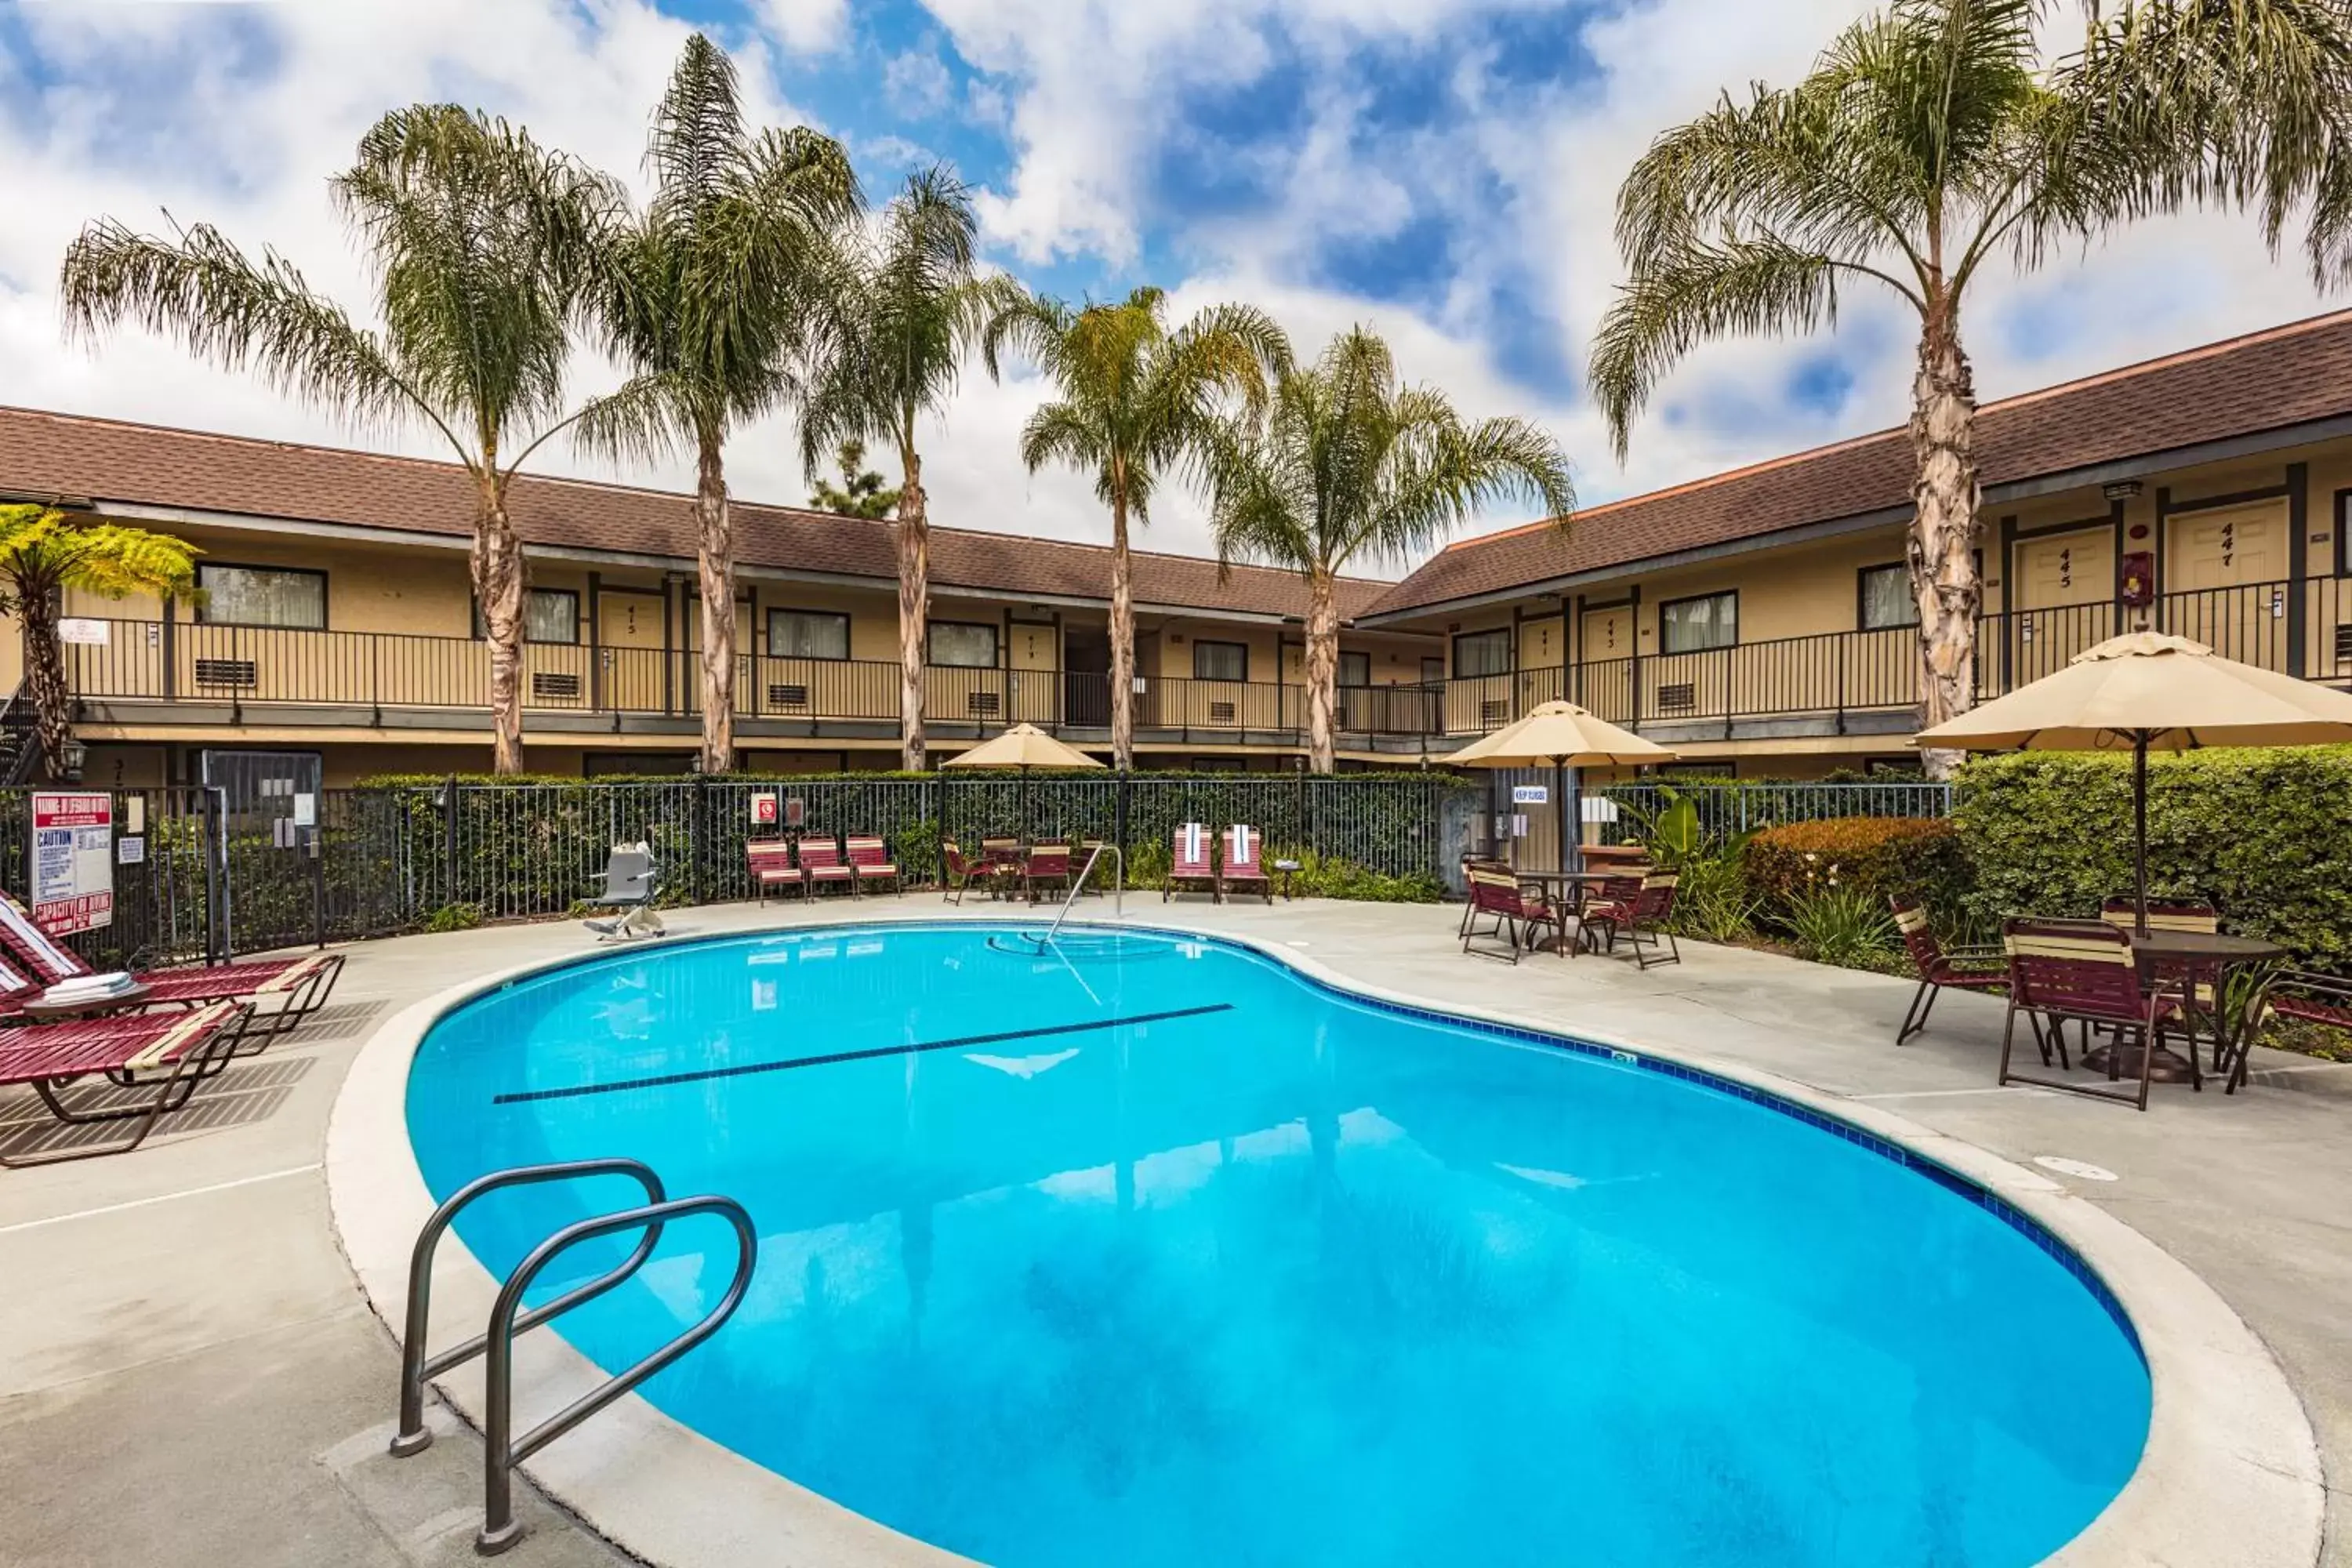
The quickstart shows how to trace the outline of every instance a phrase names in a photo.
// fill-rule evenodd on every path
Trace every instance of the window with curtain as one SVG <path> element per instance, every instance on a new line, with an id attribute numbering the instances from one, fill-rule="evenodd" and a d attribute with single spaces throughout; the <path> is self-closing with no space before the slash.
<path id="1" fill-rule="evenodd" d="M 1507 628 L 1497 628 L 1488 631 L 1460 634 L 1454 638 L 1454 672 L 1457 679 L 1507 674 L 1511 668 L 1511 631 Z"/>
<path id="2" fill-rule="evenodd" d="M 1420 678 L 1423 683 L 1431 684 L 1441 682 L 1445 679 L 1444 657 L 1440 656 L 1423 656 L 1420 662 Z"/>
<path id="3" fill-rule="evenodd" d="M 581 614 L 579 594 L 569 589 L 530 589 L 525 595 L 524 639 L 530 643 L 575 644 L 580 641 Z M 487 637 L 487 629 L 478 598 L 473 604 L 472 636 L 478 640 Z"/>
<path id="4" fill-rule="evenodd" d="M 1368 652 L 1343 652 L 1339 654 L 1336 682 L 1339 687 L 1358 688 L 1369 687 L 1371 683 L 1370 656 Z"/>
<path id="5" fill-rule="evenodd" d="M 956 668 L 991 668 L 998 663 L 998 627 L 989 624 L 933 621 L 929 624 L 929 662 L 934 666 Z"/>
<path id="6" fill-rule="evenodd" d="M 1192 644 L 1194 679 L 1208 680 L 1244 681 L 1247 679 L 1248 649 L 1246 644 L 1197 639 Z"/>
<path id="7" fill-rule="evenodd" d="M 197 583 L 204 595 L 197 617 L 205 623 L 300 629 L 326 628 L 326 574 L 306 569 L 237 566 L 207 562 L 197 564 Z"/>
<path id="8" fill-rule="evenodd" d="M 1736 591 L 1665 602 L 1660 605 L 1662 651 L 1667 654 L 1685 653 L 1734 646 L 1738 640 Z"/>
<path id="9" fill-rule="evenodd" d="M 772 609 L 768 614 L 768 652 L 772 657 L 846 660 L 849 656 L 850 618 L 846 614 Z"/>
<path id="10" fill-rule="evenodd" d="M 1859 574 L 1859 626 L 1864 630 L 1885 629 L 1915 626 L 1918 621 L 1917 603 L 1911 591 L 1907 565 L 1900 563 L 1862 569 Z"/>

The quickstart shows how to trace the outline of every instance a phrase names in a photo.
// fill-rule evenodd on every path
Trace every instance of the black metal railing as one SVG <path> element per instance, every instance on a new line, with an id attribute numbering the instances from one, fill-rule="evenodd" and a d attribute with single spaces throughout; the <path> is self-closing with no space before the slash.
<path id="1" fill-rule="evenodd" d="M 1341 735 L 1440 739 L 1483 734 L 1563 695 L 1615 723 L 1649 726 L 1825 716 L 1840 729 L 1850 717 L 1910 711 L 1919 701 L 1915 633 L 1901 627 L 1821 634 L 1410 684 L 1340 688 L 1334 713 Z M 103 640 L 66 648 L 69 685 L 82 698 L 228 704 L 483 710 L 490 676 L 487 645 L 470 638 L 116 620 Z M 2147 615 L 2150 625 L 2208 643 L 2229 658 L 2321 680 L 2352 680 L 2352 580 L 2329 577 L 2164 595 Z M 697 657 L 682 649 L 533 644 L 525 647 L 520 693 L 525 710 L 690 716 L 699 710 Z M 922 672 L 925 712 L 934 725 L 971 724 L 984 731 L 1024 721 L 1055 730 L 1108 731 L 1114 697 L 1107 675 L 1081 671 L 933 666 Z M 895 727 L 902 707 L 901 668 L 897 663 L 744 655 L 738 660 L 736 704 L 743 718 Z M 1144 676 L 1132 694 L 1139 734 L 1297 742 L 1309 730 L 1308 693 L 1297 684 Z M 1985 616 L 1978 626 L 1975 690 L 1981 700 L 2050 674 L 2137 618 L 2104 602 Z"/>

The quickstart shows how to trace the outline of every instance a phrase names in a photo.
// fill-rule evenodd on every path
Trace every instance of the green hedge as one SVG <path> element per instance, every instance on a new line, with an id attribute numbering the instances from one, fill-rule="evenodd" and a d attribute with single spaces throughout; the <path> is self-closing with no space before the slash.
<path id="1" fill-rule="evenodd" d="M 2279 942 L 2301 966 L 2352 973 L 2352 746 L 2263 750 L 2212 750 L 2150 760 L 2148 888 L 2152 896 L 2199 897 L 2215 901 L 2231 931 Z M 2133 886 L 2130 765 L 2126 756 L 2040 752 L 1980 759 L 1966 766 L 1957 823 L 1975 876 L 1970 911 L 1989 928 L 2011 913 L 2095 916 L 2104 898 L 2129 894 Z"/>

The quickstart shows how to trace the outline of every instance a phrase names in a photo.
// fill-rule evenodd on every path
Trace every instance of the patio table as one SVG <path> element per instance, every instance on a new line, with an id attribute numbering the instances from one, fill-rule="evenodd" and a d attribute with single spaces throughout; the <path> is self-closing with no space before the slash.
<path id="1" fill-rule="evenodd" d="M 1580 915 L 1573 946 L 1564 942 L 1566 921 L 1578 913 L 1578 908 L 1570 905 L 1566 896 L 1570 888 L 1599 884 L 1625 877 L 1623 870 L 1570 870 L 1551 868 L 1512 868 L 1510 874 L 1523 880 L 1544 885 L 1552 906 L 1559 914 L 1562 933 L 1537 945 L 1538 951 L 1564 952 L 1572 957 L 1577 950 L 1589 945 Z"/>
<path id="2" fill-rule="evenodd" d="M 99 1016 L 142 1006 L 147 1003 L 152 994 L 152 986 L 142 983 L 108 995 L 68 1001 L 35 1000 L 22 1004 L 19 1015 L 28 1020 L 51 1021 L 87 1016 Z"/>
<path id="3" fill-rule="evenodd" d="M 2201 1073 L 2195 1056 L 2200 1021 L 2210 1026 L 2216 1068 L 2225 1073 L 2224 1093 L 2231 1093 L 2244 1082 L 2248 1047 L 2246 1021 L 2221 1005 L 2222 985 L 2231 968 L 2284 958 L 2283 947 L 2261 939 L 2195 931 L 2151 931 L 2126 932 L 2144 976 L 2151 979 L 2160 967 L 2179 977 L 2181 1017 L 2189 1037 L 2189 1057 L 2159 1047 L 2149 1078 L 2159 1082 L 2190 1081 L 2201 1085 Z M 2084 1067 L 2105 1071 L 2110 1055 L 2120 1055 L 2118 1069 L 2124 1077 L 2136 1076 L 2138 1066 L 2137 1046 L 2105 1044 L 2084 1053 Z M 2210 986 L 2216 1003 L 2210 1014 L 2198 1007 L 2197 995 L 2200 986 Z"/>

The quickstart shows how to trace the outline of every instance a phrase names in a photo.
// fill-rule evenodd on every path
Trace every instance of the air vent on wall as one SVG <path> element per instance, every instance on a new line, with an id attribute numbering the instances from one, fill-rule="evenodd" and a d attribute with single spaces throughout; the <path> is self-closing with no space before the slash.
<path id="1" fill-rule="evenodd" d="M 251 689 L 257 688 L 257 663 L 247 659 L 196 658 L 194 668 L 195 683 L 201 687 L 216 687 Z"/>
<path id="2" fill-rule="evenodd" d="M 973 716 L 995 716 L 999 710 L 999 693 L 992 691 L 982 691 L 977 690 L 967 693 L 967 713 Z"/>
<path id="3" fill-rule="evenodd" d="M 802 710 L 807 707 L 809 699 L 808 689 L 804 684 L 772 684 L 767 687 L 767 700 L 770 707 L 785 710 Z"/>
<path id="4" fill-rule="evenodd" d="M 1233 726 L 1236 721 L 1236 705 L 1231 701 L 1212 701 L 1209 705 L 1209 723 L 1217 726 Z"/>
<path id="5" fill-rule="evenodd" d="M 531 695 L 535 700 L 575 700 L 581 696 L 582 678 L 576 673 L 550 672 L 533 672 L 531 679 Z"/>
<path id="6" fill-rule="evenodd" d="M 1696 707 L 1695 683 L 1685 682 L 1661 685 L 1658 689 L 1657 699 L 1659 709 L 1664 712 L 1688 712 Z"/>

